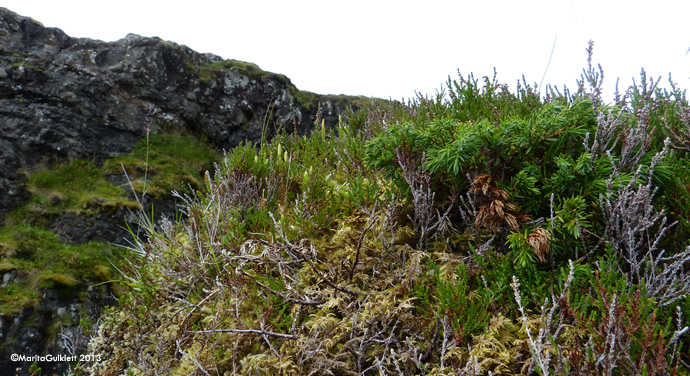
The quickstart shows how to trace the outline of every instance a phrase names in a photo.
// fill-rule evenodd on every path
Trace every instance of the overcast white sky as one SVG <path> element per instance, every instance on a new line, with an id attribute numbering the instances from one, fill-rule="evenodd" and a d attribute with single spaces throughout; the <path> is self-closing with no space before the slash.
<path id="1" fill-rule="evenodd" d="M 0 6 L 42 22 L 45 26 L 62 28 L 68 35 L 110 41 L 123 38 L 129 33 L 158 37 L 188 46 L 200 52 L 210 52 L 226 58 L 253 62 L 265 70 L 287 75 L 299 89 L 325 94 L 346 94 L 398 99 L 413 97 L 415 92 L 433 94 L 443 86 L 448 77 L 457 78 L 457 69 L 465 76 L 471 72 L 479 77 L 493 74 L 493 67 L 497 69 L 499 82 L 508 84 L 512 89 L 524 73 L 528 83 L 539 83 L 546 70 L 544 82 L 573 88 L 585 65 L 587 40 L 595 41 L 594 61 L 602 65 L 605 75 L 605 100 L 611 100 L 616 78 L 626 87 L 634 77 L 638 82 L 641 68 L 666 84 L 670 72 L 682 89 L 690 89 L 690 28 L 690 4 L 685 1 L 530 0 L 456 1 L 426 0 L 422 1 L 354 0 L 344 1 L 268 0 L 188 1 L 0 0 Z M 546 71 L 555 38 L 555 48 L 550 65 Z"/>

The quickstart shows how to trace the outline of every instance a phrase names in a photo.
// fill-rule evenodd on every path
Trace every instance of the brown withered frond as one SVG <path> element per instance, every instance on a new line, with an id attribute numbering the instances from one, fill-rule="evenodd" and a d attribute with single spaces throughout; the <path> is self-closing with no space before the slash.
<path id="1" fill-rule="evenodd" d="M 525 223 L 531 221 L 532 219 L 530 215 L 523 213 L 519 215 L 518 214 L 517 219 L 518 223 Z"/>
<path id="2" fill-rule="evenodd" d="M 548 255 L 550 248 L 550 233 L 545 229 L 540 227 L 532 231 L 528 237 L 527 241 L 533 249 L 536 255 L 542 263 L 546 263 L 546 256 Z"/>
<path id="3" fill-rule="evenodd" d="M 509 227 L 514 231 L 516 231 L 519 229 L 519 225 L 516 217 L 512 214 L 507 214 L 504 218 Z"/>
<path id="4" fill-rule="evenodd" d="M 477 194 L 480 192 L 484 195 L 488 195 L 489 189 L 493 183 L 495 185 L 493 181 L 491 176 L 487 174 L 480 174 L 474 178 L 472 184 L 472 188 L 470 189 L 470 193 Z"/>
<path id="5" fill-rule="evenodd" d="M 492 177 L 488 174 L 480 174 L 475 177 L 468 192 L 476 196 L 475 202 L 479 207 L 475 221 L 475 226 L 487 228 L 494 233 L 500 232 L 501 225 L 505 223 L 508 227 L 515 231 L 519 229 L 519 224 L 532 220 L 528 215 L 520 213 L 520 208 L 516 205 L 508 201 L 509 197 L 508 193 L 499 187 Z"/>
<path id="6" fill-rule="evenodd" d="M 491 206 L 484 205 L 479 208 L 475 221 L 475 225 L 478 227 L 484 227 L 495 233 L 500 232 L 500 225 L 503 221 L 503 216 L 499 216 L 495 211 L 491 209 Z"/>
<path id="7" fill-rule="evenodd" d="M 475 177 L 472 183 L 470 190 L 471 194 L 486 196 L 488 198 L 497 198 L 503 201 L 507 200 L 508 194 L 504 190 L 500 189 L 494 180 L 490 175 L 486 174 L 480 174 Z"/>
<path id="8" fill-rule="evenodd" d="M 497 200 L 492 201 L 490 205 L 490 210 L 494 211 L 499 217 L 503 217 L 504 216 L 504 212 L 503 210 L 504 206 L 505 206 L 503 202 L 498 200 Z"/>

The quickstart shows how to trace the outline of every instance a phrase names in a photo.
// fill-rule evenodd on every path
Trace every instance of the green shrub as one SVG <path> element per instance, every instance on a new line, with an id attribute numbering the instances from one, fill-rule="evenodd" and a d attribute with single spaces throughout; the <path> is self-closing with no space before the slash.
<path id="1" fill-rule="evenodd" d="M 131 259 L 120 305 L 105 317 L 89 351 L 103 355 L 104 362 L 79 365 L 82 373 L 113 375 L 125 373 L 160 374 L 413 374 L 688 374 L 688 342 L 684 321 L 689 309 L 690 276 L 686 271 L 690 256 L 686 224 L 673 228 L 661 209 L 685 214 L 689 195 L 686 150 L 665 138 L 683 140 L 682 95 L 641 88 L 609 106 L 600 98 L 600 79 L 590 63 L 577 93 L 550 91 L 545 99 L 523 80 L 514 94 L 494 79 L 449 81 L 448 93 L 401 103 L 375 101 L 330 132 L 318 118 L 310 138 L 280 133 L 270 141 L 235 148 L 203 180 L 204 191 L 185 196 L 186 220 L 154 227 L 140 257 Z M 661 113 L 676 117 L 663 130 Z"/>

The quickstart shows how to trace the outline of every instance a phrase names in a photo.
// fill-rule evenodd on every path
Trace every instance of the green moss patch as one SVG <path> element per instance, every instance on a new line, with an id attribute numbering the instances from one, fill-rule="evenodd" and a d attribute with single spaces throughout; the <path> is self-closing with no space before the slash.
<path id="1" fill-rule="evenodd" d="M 111 204 L 125 202 L 123 189 L 107 182 L 101 169 L 97 168 L 92 162 L 80 160 L 51 167 L 42 166 L 36 171 L 29 175 L 28 184 L 29 191 L 33 194 L 34 201 L 52 211 L 60 211 L 73 208 L 78 209 L 84 209 L 97 203 L 103 204 L 107 203 Z"/>
<path id="2" fill-rule="evenodd" d="M 26 281 L 10 282 L 8 285 L 0 289 L 0 315 L 13 314 L 19 313 L 23 308 L 32 306 L 40 300 L 41 293 L 34 284 Z"/>
<path id="3" fill-rule="evenodd" d="M 87 282 L 100 282 L 111 280 L 110 276 L 114 275 L 113 264 L 118 265 L 124 257 L 124 250 L 106 243 L 94 242 L 78 245 L 63 244 L 55 233 L 38 227 L 22 225 L 0 228 L 0 243 L 4 245 L 0 257 L 0 271 L 15 271 L 16 275 L 11 282 L 0 290 L 0 307 L 3 307 L 2 312 L 15 311 L 25 306 L 37 303 L 40 297 L 37 291 L 42 287 L 49 287 L 61 289 L 71 289 Z"/>
<path id="4" fill-rule="evenodd" d="M 41 279 L 45 282 L 50 282 L 54 286 L 67 288 L 71 288 L 75 287 L 79 282 L 71 275 L 63 273 L 50 273 L 52 274 L 43 275 Z"/>
<path id="5" fill-rule="evenodd" d="M 109 174 L 122 173 L 122 165 L 125 168 L 135 190 L 141 193 L 145 192 L 155 198 L 161 198 L 167 196 L 174 190 L 181 192 L 189 192 L 189 188 L 196 191 L 202 189 L 202 179 L 205 172 L 213 169 L 213 164 L 221 159 L 219 153 L 201 140 L 191 136 L 174 133 L 161 133 L 159 134 L 151 134 L 148 139 L 143 139 L 136 143 L 130 155 L 116 157 L 109 160 L 104 164 L 104 171 Z"/>

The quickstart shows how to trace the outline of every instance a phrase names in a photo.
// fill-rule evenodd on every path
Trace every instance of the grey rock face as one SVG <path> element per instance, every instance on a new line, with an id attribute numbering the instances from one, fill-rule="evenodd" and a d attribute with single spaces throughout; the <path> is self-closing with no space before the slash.
<path id="1" fill-rule="evenodd" d="M 327 126 L 332 126 L 348 106 L 361 102 L 362 98 L 341 96 L 325 96 L 298 91 L 286 76 L 261 71 L 256 65 L 221 58 L 211 54 L 200 54 L 184 46 L 154 38 L 131 35 L 112 43 L 95 40 L 69 37 L 59 29 L 43 27 L 40 23 L 0 7 L 0 186 L 6 194 L 0 199 L 0 218 L 27 197 L 17 171 L 43 162 L 47 163 L 82 158 L 99 162 L 111 156 L 128 152 L 135 141 L 143 137 L 148 124 L 154 132 L 166 129 L 185 129 L 204 136 L 219 148 L 229 149 L 245 141 L 258 142 L 264 136 L 271 137 L 280 126 L 291 132 L 308 133 L 312 128 L 319 103 L 323 107 Z"/>

